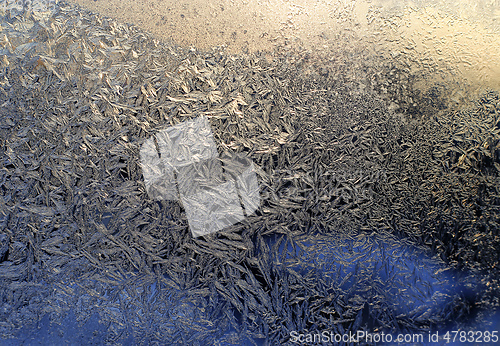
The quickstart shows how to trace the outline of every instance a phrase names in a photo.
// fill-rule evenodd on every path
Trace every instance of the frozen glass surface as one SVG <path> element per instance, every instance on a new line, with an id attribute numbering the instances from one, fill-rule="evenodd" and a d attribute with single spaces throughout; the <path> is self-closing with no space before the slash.
<path id="1" fill-rule="evenodd" d="M 199 117 L 174 126 L 166 128 L 155 135 L 159 150 L 157 150 L 153 139 L 149 139 L 144 142 L 140 152 L 142 169 L 148 194 L 152 199 L 163 200 L 176 200 L 180 195 L 180 200 L 185 208 L 192 235 L 196 237 L 212 233 L 232 225 L 244 219 L 243 204 L 246 215 L 252 214 L 259 206 L 260 200 L 258 183 L 253 164 L 249 159 L 239 155 L 224 155 L 224 160 L 220 160 L 208 120 L 204 117 Z"/>
<path id="2" fill-rule="evenodd" d="M 108 0 L 104 1 L 71 0 L 93 11 L 58 0 L 0 1 L 0 344 L 69 344 L 294 345 L 294 336 L 316 335 L 326 331 L 338 336 L 356 332 L 444 336 L 447 331 L 496 331 L 500 322 L 500 237 L 500 2 L 496 0 L 397 1 L 393 0 L 265 1 L 163 0 L 160 7 L 149 1 Z"/>
<path id="3" fill-rule="evenodd" d="M 199 193 L 201 190 L 212 187 L 216 187 L 225 182 L 222 166 L 219 159 L 210 159 L 184 166 L 178 168 L 177 181 L 179 188 L 180 195 L 190 196 Z"/>
<path id="4" fill-rule="evenodd" d="M 181 199 L 186 211 L 191 231 L 194 237 L 200 236 L 215 232 L 232 225 L 244 219 L 243 210 L 242 210 L 234 182 L 230 181 L 211 188 L 202 188 L 200 192 L 190 195 L 181 195 Z"/>
<path id="5" fill-rule="evenodd" d="M 172 167 L 177 168 L 218 157 L 217 148 L 215 144 L 208 120 L 204 117 L 198 117 L 193 120 L 183 122 L 159 132 L 156 136 L 162 160 L 164 164 Z"/>
<path id="6" fill-rule="evenodd" d="M 258 182 L 253 162 L 246 156 L 239 154 L 232 154 L 225 153 L 221 158 L 225 173 L 236 182 L 238 191 L 246 214 L 248 216 L 255 212 L 260 205 L 260 196 Z"/>
<path id="7" fill-rule="evenodd" d="M 157 200 L 178 200 L 178 194 L 175 182 L 175 177 L 173 167 L 165 163 L 160 158 L 153 139 L 151 138 L 145 141 L 141 147 L 140 154 L 141 166 L 147 191 L 150 198 Z"/>

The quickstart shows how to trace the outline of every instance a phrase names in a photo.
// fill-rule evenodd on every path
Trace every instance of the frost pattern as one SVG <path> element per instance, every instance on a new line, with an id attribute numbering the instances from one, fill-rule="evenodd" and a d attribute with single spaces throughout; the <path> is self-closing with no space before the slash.
<path id="1" fill-rule="evenodd" d="M 178 190 L 180 199 L 186 211 L 191 231 L 194 237 L 210 234 L 225 228 L 243 220 L 244 214 L 241 204 L 242 202 L 247 215 L 251 214 L 258 208 L 260 201 L 257 178 L 251 161 L 235 156 L 235 160 L 225 160 L 230 172 L 229 181 L 224 178 L 222 166 L 208 121 L 205 117 L 198 117 L 193 120 L 184 122 L 161 131 L 153 138 L 146 140 L 141 149 L 141 164 L 145 181 L 149 196 L 155 199 L 176 200 Z M 156 152 L 154 140 L 158 143 L 159 152 Z"/>
<path id="2" fill-rule="evenodd" d="M 491 330 L 498 321 L 500 200 L 499 92 L 492 90 L 469 102 L 456 96 L 468 90 L 454 67 L 444 68 L 425 49 L 415 52 L 405 39 L 393 40 L 399 18 L 384 18 L 371 6 L 371 24 L 381 18 L 381 30 L 366 38 L 344 29 L 322 53 L 282 47 L 272 54 L 230 56 L 220 49 L 204 53 L 160 43 L 139 29 L 60 3 L 47 22 L 22 9 L 6 10 L 2 19 L 0 70 L 0 338 L 23 344 L 45 337 L 54 343 L 216 345 L 287 344 L 291 331 L 344 333 L 357 330 L 425 333 L 434 329 Z M 160 139 L 149 141 L 168 127 L 202 116 L 210 122 L 213 143 L 200 152 L 212 153 L 195 163 L 176 167 L 160 164 Z M 200 216 L 186 205 L 199 193 L 212 195 L 218 211 L 234 207 L 236 193 L 245 218 L 217 232 L 193 238 L 189 221 Z M 260 202 L 253 205 L 256 187 L 252 171 L 258 176 Z M 172 190 L 171 181 L 178 180 L 179 192 Z M 221 157 L 214 157 L 213 142 Z M 190 156 L 182 151 L 179 162 Z M 154 177 L 171 175 L 162 182 Z M 141 167 L 143 159 L 154 163 Z M 188 202 L 179 199 L 181 190 Z"/>

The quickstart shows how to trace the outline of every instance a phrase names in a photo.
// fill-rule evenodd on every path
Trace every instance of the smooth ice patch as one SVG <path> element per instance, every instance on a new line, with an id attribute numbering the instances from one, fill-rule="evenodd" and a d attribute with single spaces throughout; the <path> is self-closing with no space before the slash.
<path id="1" fill-rule="evenodd" d="M 160 200 L 180 200 L 185 209 L 192 234 L 196 237 L 215 232 L 241 221 L 247 216 L 253 214 L 260 204 L 259 188 L 254 166 L 251 160 L 240 155 L 225 154 L 221 160 L 207 118 L 202 116 L 174 126 L 169 127 L 157 133 L 154 138 L 147 139 L 143 144 L 140 151 L 141 165 L 147 192 L 151 199 Z"/>

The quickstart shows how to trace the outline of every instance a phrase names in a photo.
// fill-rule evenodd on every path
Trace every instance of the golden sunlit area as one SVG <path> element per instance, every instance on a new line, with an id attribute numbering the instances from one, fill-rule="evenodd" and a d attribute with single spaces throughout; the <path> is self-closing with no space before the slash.
<path id="1" fill-rule="evenodd" d="M 421 1 L 369 0 L 22 0 L 0 0 L 0 345 L 119 344 L 136 345 L 391 345 L 496 344 L 500 334 L 500 0 Z"/>

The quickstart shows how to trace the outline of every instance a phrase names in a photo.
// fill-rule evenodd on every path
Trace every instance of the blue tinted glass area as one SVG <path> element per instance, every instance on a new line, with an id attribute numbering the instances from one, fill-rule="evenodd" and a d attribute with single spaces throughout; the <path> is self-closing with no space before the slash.
<path id="1" fill-rule="evenodd" d="M 131 1 L 0 1 L 0 344 L 15 345 L 165 345 L 428 344 L 435 334 L 442 344 L 448 331 L 480 331 L 470 343 L 494 343 L 494 332 L 499 331 L 500 175 L 500 94 L 499 1 L 285 1 Z M 370 335 L 372 339 L 351 339 L 351 335 Z M 394 339 L 379 339 L 383 333 Z"/>

